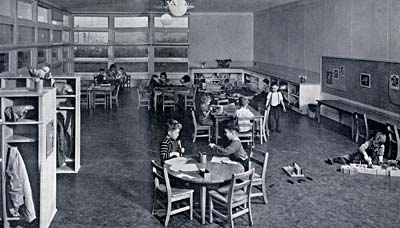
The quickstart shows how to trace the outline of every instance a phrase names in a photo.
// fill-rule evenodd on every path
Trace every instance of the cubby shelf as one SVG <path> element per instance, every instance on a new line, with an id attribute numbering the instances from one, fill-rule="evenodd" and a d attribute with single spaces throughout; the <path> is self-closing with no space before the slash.
<path id="1" fill-rule="evenodd" d="M 15 122 L 3 122 L 4 125 L 35 125 L 40 123 L 39 121 L 27 119 L 22 119 L 20 120 L 19 120 Z"/>
<path id="2" fill-rule="evenodd" d="M 56 98 L 74 98 L 77 96 L 75 95 L 57 95 Z"/>
<path id="3" fill-rule="evenodd" d="M 13 135 L 9 137 L 6 140 L 7 143 L 27 143 L 36 142 L 37 140 L 37 138 L 33 136 L 16 135 Z"/>
<path id="4" fill-rule="evenodd" d="M 57 110 L 75 110 L 75 107 L 57 107 Z"/>

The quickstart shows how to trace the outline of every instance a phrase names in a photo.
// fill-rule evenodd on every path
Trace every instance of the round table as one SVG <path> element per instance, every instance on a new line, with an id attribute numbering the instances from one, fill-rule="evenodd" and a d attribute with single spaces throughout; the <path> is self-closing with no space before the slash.
<path id="1" fill-rule="evenodd" d="M 235 164 L 231 164 L 215 163 L 208 161 L 205 165 L 207 170 L 209 171 L 209 176 L 205 178 L 201 175 L 200 175 L 199 171 L 192 171 L 188 172 L 182 171 L 177 172 L 170 170 L 168 172 L 170 175 L 176 178 L 185 182 L 193 183 L 201 185 L 200 197 L 201 219 L 201 223 L 205 225 L 206 203 L 207 185 L 218 184 L 224 183 L 226 181 L 231 180 L 233 174 L 244 172 L 244 168 L 240 163 Z M 194 163 L 203 168 L 204 164 L 198 163 L 192 159 L 186 163 Z M 181 174 L 185 174 L 191 177 L 184 176 L 179 175 Z"/>

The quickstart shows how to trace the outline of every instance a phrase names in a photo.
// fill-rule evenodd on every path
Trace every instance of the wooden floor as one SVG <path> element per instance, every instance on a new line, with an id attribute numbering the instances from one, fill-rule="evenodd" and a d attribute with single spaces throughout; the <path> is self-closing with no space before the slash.
<path id="1" fill-rule="evenodd" d="M 282 116 L 281 123 L 283 132 L 279 133 L 273 132 L 267 143 L 262 146 L 270 155 L 267 173 L 267 191 L 269 203 L 265 205 L 260 203 L 252 203 L 254 227 L 281 228 L 285 227 L 346 228 L 361 227 L 366 228 L 387 227 L 398 228 L 400 223 L 400 178 L 390 178 L 383 176 L 360 175 L 352 176 L 337 172 L 338 166 L 331 166 L 323 162 L 326 158 L 354 152 L 358 146 L 349 139 L 349 130 L 323 118 L 321 124 L 290 111 Z M 146 227 L 162 227 L 159 219 L 150 215 L 153 183 L 151 172 L 150 159 L 158 159 L 158 145 L 165 133 L 164 120 L 173 117 L 183 122 L 182 140 L 187 153 L 195 153 L 208 150 L 206 139 L 198 139 L 194 145 L 191 141 L 192 125 L 190 113 L 179 110 L 174 114 L 149 113 L 146 109 L 137 110 L 137 101 L 136 92 L 122 94 L 120 108 L 112 110 L 97 109 L 91 112 L 82 109 L 82 168 L 77 175 L 70 174 L 58 175 L 57 186 L 57 204 L 58 212 L 52 224 L 52 228 Z M 221 227 L 221 224 L 207 224 L 203 226 L 199 223 L 198 204 L 194 220 L 190 221 L 185 213 L 173 216 L 170 221 L 170 227 Z M 294 184 L 289 183 L 290 178 L 283 172 L 282 167 L 288 165 L 294 161 L 304 168 L 305 175 L 314 179 L 300 183 L 292 179 Z M 239 227 L 246 227 L 248 223 L 245 218 L 237 218 L 234 223 Z M 197 189 L 194 195 L 198 196 Z"/>

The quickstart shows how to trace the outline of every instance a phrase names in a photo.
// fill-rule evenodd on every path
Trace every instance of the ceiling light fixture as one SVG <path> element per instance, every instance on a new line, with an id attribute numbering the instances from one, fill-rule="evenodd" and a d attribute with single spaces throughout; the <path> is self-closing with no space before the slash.
<path id="1" fill-rule="evenodd" d="M 186 13 L 188 9 L 194 8 L 194 6 L 189 4 L 188 3 L 186 0 L 165 0 L 166 6 L 166 8 L 168 8 L 172 15 L 178 17 L 182 16 Z"/>
<path id="2" fill-rule="evenodd" d="M 161 18 L 161 23 L 165 26 L 170 25 L 172 22 L 172 18 L 170 14 L 169 13 L 165 13 L 161 16 L 160 20 Z"/>

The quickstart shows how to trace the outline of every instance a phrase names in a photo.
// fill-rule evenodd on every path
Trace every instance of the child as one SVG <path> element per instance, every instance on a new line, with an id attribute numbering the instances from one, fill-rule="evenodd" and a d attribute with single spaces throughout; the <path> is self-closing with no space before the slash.
<path id="1" fill-rule="evenodd" d="M 176 139 L 179 137 L 180 130 L 182 129 L 182 125 L 176 120 L 169 120 L 167 123 L 168 130 L 167 132 L 167 136 L 161 141 L 160 146 L 160 154 L 161 164 L 163 165 L 165 160 L 166 160 L 177 157 L 181 157 L 184 153 L 184 149 L 181 145 L 181 141 Z"/>
<path id="2" fill-rule="evenodd" d="M 280 91 L 279 93 L 278 90 L 278 86 L 276 83 L 272 83 L 271 86 L 272 88 L 272 92 L 269 92 L 267 96 L 266 109 L 270 108 L 270 113 L 269 117 L 271 130 L 272 132 L 274 129 L 278 132 L 280 132 L 279 123 L 280 116 L 279 109 L 279 105 L 282 105 L 282 108 L 285 113 L 286 109 L 284 103 L 283 96 Z"/>
<path id="3" fill-rule="evenodd" d="M 160 87 L 161 85 L 158 79 L 158 75 L 154 74 L 153 73 L 151 80 L 150 80 L 148 85 L 147 88 L 147 92 L 153 94 L 154 90 L 156 87 Z"/>
<path id="4" fill-rule="evenodd" d="M 224 128 L 225 134 L 227 138 L 231 141 L 230 145 L 224 148 L 213 143 L 208 144 L 210 147 L 217 150 L 219 154 L 225 156 L 229 156 L 231 160 L 236 161 L 242 164 L 245 169 L 247 169 L 248 165 L 248 157 L 238 137 L 238 134 L 239 130 L 237 125 L 232 122 L 229 122 Z"/>
<path id="5" fill-rule="evenodd" d="M 383 157 L 385 149 L 384 145 L 386 141 L 386 136 L 381 132 L 377 132 L 374 137 L 368 140 L 361 145 L 356 153 L 348 155 L 341 156 L 333 159 L 328 159 L 326 162 L 329 164 L 338 163 L 340 164 L 359 163 L 359 162 L 366 163 L 370 166 L 373 164 L 378 164 L 383 163 Z"/>
<path id="6" fill-rule="evenodd" d="M 254 118 L 254 114 L 249 110 L 248 106 L 249 102 L 247 98 L 243 97 L 240 97 L 239 100 L 239 109 L 236 110 L 235 115 L 236 116 L 238 120 L 239 132 L 247 132 L 251 130 L 252 128 L 252 124 L 250 121 L 250 119 Z"/>
<path id="7" fill-rule="evenodd" d="M 121 85 L 125 84 L 127 77 L 127 75 L 123 67 L 120 67 L 118 70 L 118 72 L 116 78 L 118 84 Z"/>
<path id="8" fill-rule="evenodd" d="M 161 72 L 160 74 L 160 78 L 159 83 L 160 81 L 161 86 L 168 86 L 169 80 L 167 76 L 166 72 Z"/>
<path id="9" fill-rule="evenodd" d="M 198 119 L 200 125 L 209 126 L 213 127 L 213 121 L 211 117 L 211 112 L 212 110 L 210 105 L 211 101 L 211 97 L 208 95 L 203 95 L 201 98 L 200 111 Z"/>
<path id="10" fill-rule="evenodd" d="M 180 82 L 183 86 L 188 87 L 190 87 L 190 76 L 188 75 L 184 75 L 180 80 Z"/>

